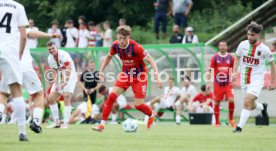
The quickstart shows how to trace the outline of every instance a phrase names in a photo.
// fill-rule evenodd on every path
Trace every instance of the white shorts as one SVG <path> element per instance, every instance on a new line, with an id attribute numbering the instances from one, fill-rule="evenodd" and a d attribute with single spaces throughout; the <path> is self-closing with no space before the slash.
<path id="1" fill-rule="evenodd" d="M 59 85 L 57 85 L 54 83 L 51 89 L 51 94 L 52 92 L 56 92 L 60 94 L 61 94 L 65 92 L 72 93 L 73 95 L 76 86 L 77 78 L 75 77 L 73 77 L 68 80 L 70 81 L 68 81 L 66 86 L 62 89 L 61 90 L 61 86 L 60 88 L 61 84 Z"/>
<path id="2" fill-rule="evenodd" d="M 250 84 L 244 85 L 241 86 L 243 99 L 245 97 L 247 93 L 249 93 L 257 97 L 258 98 L 261 92 L 264 85 L 264 82 L 262 81 L 255 81 Z"/>
<path id="3" fill-rule="evenodd" d="M 119 105 L 119 109 L 122 109 L 126 107 L 127 106 L 127 102 L 125 97 L 122 95 L 120 95 L 117 99 L 116 101 Z"/>
<path id="4" fill-rule="evenodd" d="M 41 82 L 38 77 L 35 71 L 33 70 L 35 69 L 30 69 L 23 72 L 23 87 L 27 90 L 29 94 L 33 94 L 38 92 L 42 90 L 43 90 L 43 88 Z M 9 94 L 10 92 L 10 90 L 8 84 L 5 79 L 6 79 L 4 75 L 4 79 L 1 80 L 0 85 L 0 91 L 4 92 Z"/>
<path id="5" fill-rule="evenodd" d="M 2 77 L 1 81 L 5 81 L 5 84 L 9 85 L 14 83 L 18 83 L 18 84 L 22 85 L 23 77 L 21 65 L 19 59 L 19 55 L 12 55 L 12 54 L 7 57 L 3 58 L 1 58 L 1 53 L 0 55 L 0 72 L 2 73 Z M 2 49 L 1 47 L 0 49 Z"/>
<path id="6" fill-rule="evenodd" d="M 87 102 L 84 102 L 82 103 L 76 108 L 81 110 L 81 114 L 84 114 L 85 115 L 87 111 Z M 96 115 L 100 114 L 100 110 L 99 107 L 95 104 L 93 104 L 92 107 L 92 114 Z"/>

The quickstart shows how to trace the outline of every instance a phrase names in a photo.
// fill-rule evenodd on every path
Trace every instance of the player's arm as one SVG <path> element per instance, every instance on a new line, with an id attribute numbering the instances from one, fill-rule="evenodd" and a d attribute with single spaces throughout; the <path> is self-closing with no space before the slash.
<path id="1" fill-rule="evenodd" d="M 109 53 L 106 57 L 100 69 L 99 73 L 99 77 L 100 81 L 103 81 L 103 74 L 105 69 L 112 59 L 113 55 L 112 55 Z"/>
<path id="2" fill-rule="evenodd" d="M 19 56 L 20 61 L 21 60 L 25 47 L 27 38 L 26 31 L 26 27 L 25 26 L 21 26 L 20 28 L 19 26 L 20 36 L 20 43 Z"/>
<path id="3" fill-rule="evenodd" d="M 56 34 L 51 34 L 39 31 L 30 31 L 30 33 L 29 31 L 27 35 L 29 39 L 30 38 L 62 38 L 62 35 L 60 34 L 54 33 Z"/>
<path id="4" fill-rule="evenodd" d="M 272 90 L 275 89 L 274 82 L 275 82 L 276 70 L 274 61 L 271 61 L 270 63 L 271 75 L 270 88 L 268 89 Z"/>
<path id="5" fill-rule="evenodd" d="M 162 85 L 161 80 L 160 80 L 158 75 L 159 75 L 158 69 L 156 63 L 152 57 L 148 54 L 145 58 L 146 61 L 150 64 L 154 71 L 154 77 L 156 81 L 158 87 L 162 87 Z"/>
<path id="6" fill-rule="evenodd" d="M 212 76 L 215 66 L 215 64 L 214 55 L 211 59 L 208 71 L 207 70 L 206 81 L 207 79 L 206 84 L 208 87 L 211 87 L 212 83 L 212 78 L 211 80 Z"/>
<path id="7" fill-rule="evenodd" d="M 233 69 L 233 74 L 232 72 L 233 81 L 236 77 L 237 79 L 237 77 L 238 68 L 240 63 L 239 59 L 240 61 L 240 56 L 236 55 Z"/>

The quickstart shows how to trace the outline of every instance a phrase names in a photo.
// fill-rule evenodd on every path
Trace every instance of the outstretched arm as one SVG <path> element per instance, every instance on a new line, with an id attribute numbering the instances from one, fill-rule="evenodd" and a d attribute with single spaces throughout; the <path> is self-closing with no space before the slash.
<path id="1" fill-rule="evenodd" d="M 29 32 L 28 32 L 27 36 L 30 38 L 60 38 L 63 36 L 60 34 L 51 34 L 39 31 L 31 31 Z"/>
<path id="2" fill-rule="evenodd" d="M 108 54 L 105 59 L 102 66 L 101 67 L 99 73 L 99 78 L 102 82 L 103 80 L 103 75 L 102 75 L 105 69 L 110 62 L 113 56 L 114 55 Z"/>

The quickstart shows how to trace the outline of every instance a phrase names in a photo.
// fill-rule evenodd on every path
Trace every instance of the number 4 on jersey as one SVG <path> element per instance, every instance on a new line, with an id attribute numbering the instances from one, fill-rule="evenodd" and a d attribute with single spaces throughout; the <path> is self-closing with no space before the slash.
<path id="1" fill-rule="evenodd" d="M 6 13 L 3 17 L 0 22 L 0 28 L 6 28 L 6 33 L 11 33 L 11 26 L 10 26 L 12 15 L 11 13 Z"/>

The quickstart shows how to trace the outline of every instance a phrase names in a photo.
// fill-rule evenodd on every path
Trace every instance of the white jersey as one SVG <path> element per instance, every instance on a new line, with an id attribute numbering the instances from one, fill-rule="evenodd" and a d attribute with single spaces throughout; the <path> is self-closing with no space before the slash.
<path id="1" fill-rule="evenodd" d="M 104 34 L 104 38 L 109 38 L 109 40 L 104 39 L 103 42 L 103 47 L 110 47 L 111 46 L 113 41 L 112 35 L 112 31 L 113 30 L 109 29 L 107 30 L 106 30 Z"/>
<path id="2" fill-rule="evenodd" d="M 267 61 L 269 62 L 273 61 L 273 57 L 271 52 L 267 46 L 260 42 L 254 45 L 251 45 L 248 40 L 245 40 L 240 43 L 237 49 L 236 54 L 236 55 L 241 57 L 240 60 L 240 67 L 241 81 L 241 85 L 251 84 L 252 83 L 257 82 L 261 84 L 264 83 L 265 66 L 265 62 Z"/>
<path id="3" fill-rule="evenodd" d="M 29 25 L 25 10 L 23 6 L 17 2 L 16 2 L 12 0 L 0 0 L 0 49 L 0 57 L 1 57 L 5 58 L 11 54 L 18 54 L 19 50 L 19 37 L 20 35 L 19 31 L 19 27 L 25 26 Z M 5 48 L 13 48 L 12 50 L 17 51 L 17 53 L 15 52 L 10 52 L 12 51 L 9 49 L 3 49 Z"/>
<path id="4" fill-rule="evenodd" d="M 188 88 L 184 87 L 181 88 L 181 95 L 184 96 L 189 96 L 189 98 L 194 98 L 196 96 L 197 92 L 196 88 L 194 87 L 196 86 L 191 85 L 190 84 Z"/>
<path id="5" fill-rule="evenodd" d="M 88 41 L 89 31 L 86 29 L 83 29 L 79 30 L 79 40 L 78 47 L 81 48 L 87 48 L 88 46 Z"/>
<path id="6" fill-rule="evenodd" d="M 38 39 L 36 38 L 28 38 L 27 36 L 27 40 L 26 44 L 28 44 L 29 48 L 36 48 L 38 44 Z M 30 27 L 26 29 L 26 33 L 29 33 L 31 31 L 38 31 L 40 30 L 36 27 L 34 27 L 30 28 Z"/>
<path id="7" fill-rule="evenodd" d="M 61 47 L 61 39 L 63 38 L 51 38 L 51 41 L 55 42 L 55 43 L 58 49 L 59 48 Z M 52 34 L 61 34 L 61 30 L 59 29 L 55 29 L 49 28 L 47 32 L 47 33 Z"/>
<path id="8" fill-rule="evenodd" d="M 175 102 L 178 95 L 181 95 L 180 90 L 178 87 L 174 87 L 170 88 L 169 87 L 165 87 L 164 90 L 164 92 L 161 98 L 161 101 L 165 101 L 167 103 L 165 103 L 167 107 L 171 107 L 174 103 Z"/>
<path id="9" fill-rule="evenodd" d="M 66 31 L 66 38 L 67 36 L 66 46 L 64 47 L 71 48 L 76 47 L 76 40 L 79 38 L 78 31 L 75 27 L 71 28 L 68 28 Z"/>
<path id="10" fill-rule="evenodd" d="M 60 70 L 61 71 L 66 68 L 64 67 L 68 64 L 70 64 L 71 68 L 70 76 L 69 80 L 73 78 L 76 78 L 76 72 L 74 63 L 69 53 L 63 50 L 60 50 L 60 48 L 57 52 L 57 57 L 59 64 L 59 66 L 57 63 L 53 55 L 51 53 L 48 57 L 48 63 L 50 67 L 50 68 L 55 69 L 59 71 L 59 75 L 60 74 Z M 59 80 L 61 80 L 60 78 Z"/>
<path id="11" fill-rule="evenodd" d="M 29 69 L 33 70 L 32 59 L 32 57 L 30 51 L 29 43 L 26 43 L 25 47 L 21 61 L 22 69 L 23 72 L 27 70 L 31 70 Z M 29 32 L 25 33 L 28 35 Z"/>

